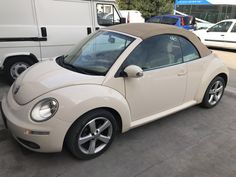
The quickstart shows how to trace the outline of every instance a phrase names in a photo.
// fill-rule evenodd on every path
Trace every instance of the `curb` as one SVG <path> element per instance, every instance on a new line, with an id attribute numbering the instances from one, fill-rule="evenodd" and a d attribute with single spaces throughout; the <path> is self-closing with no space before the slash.
<path id="1" fill-rule="evenodd" d="M 236 99 L 236 88 L 228 86 L 227 86 L 225 90 L 225 94 L 228 96 L 235 97 Z"/>

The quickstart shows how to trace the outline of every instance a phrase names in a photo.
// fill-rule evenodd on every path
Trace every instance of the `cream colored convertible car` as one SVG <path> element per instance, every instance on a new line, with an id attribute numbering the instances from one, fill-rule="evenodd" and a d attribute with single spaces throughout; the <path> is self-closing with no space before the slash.
<path id="1" fill-rule="evenodd" d="M 117 132 L 124 132 L 136 127 L 158 119 L 197 104 L 210 108 L 216 106 L 222 98 L 228 79 L 228 71 L 223 62 L 208 50 L 193 33 L 170 26 L 154 24 L 125 24 L 103 29 L 91 35 L 67 55 L 37 64 L 26 71 L 18 78 L 11 88 L 8 94 L 2 101 L 1 107 L 5 123 L 16 140 L 28 149 L 40 152 L 60 152 L 65 143 L 72 154 L 81 159 L 91 159 L 105 152 L 111 144 Z"/>

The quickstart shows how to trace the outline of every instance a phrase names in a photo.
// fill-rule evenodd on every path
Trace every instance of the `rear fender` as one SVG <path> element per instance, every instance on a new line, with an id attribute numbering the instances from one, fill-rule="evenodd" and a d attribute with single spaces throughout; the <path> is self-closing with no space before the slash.
<path id="1" fill-rule="evenodd" d="M 209 64 L 202 78 L 202 80 L 196 95 L 195 97 L 195 101 L 196 99 L 197 103 L 201 103 L 204 97 L 206 91 L 211 81 L 217 76 L 222 73 L 227 75 L 228 78 L 229 72 L 227 68 L 223 62 L 223 61 L 217 58 L 214 58 Z"/>

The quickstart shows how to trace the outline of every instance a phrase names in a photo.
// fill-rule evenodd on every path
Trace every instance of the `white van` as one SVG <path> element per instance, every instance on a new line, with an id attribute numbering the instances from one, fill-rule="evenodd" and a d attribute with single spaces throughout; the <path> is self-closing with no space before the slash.
<path id="1" fill-rule="evenodd" d="M 142 16 L 141 12 L 136 10 L 121 10 L 120 12 L 122 16 L 123 17 L 127 19 L 127 23 L 144 23 L 145 21 L 145 20 Z"/>
<path id="2" fill-rule="evenodd" d="M 100 28 L 121 23 L 125 23 L 125 19 L 121 17 L 120 12 L 117 10 L 115 0 L 0 0 L 0 68 L 4 70 L 10 81 L 14 81 L 26 68 L 42 60 L 65 54 L 69 49 L 83 39 L 89 34 Z"/>

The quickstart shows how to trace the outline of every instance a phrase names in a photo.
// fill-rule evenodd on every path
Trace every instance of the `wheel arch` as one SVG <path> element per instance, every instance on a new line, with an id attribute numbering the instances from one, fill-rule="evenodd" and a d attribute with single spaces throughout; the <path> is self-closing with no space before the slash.
<path id="1" fill-rule="evenodd" d="M 97 107 L 99 108 L 95 108 L 88 111 L 84 113 L 75 120 L 71 125 L 69 129 L 68 129 L 66 134 L 67 134 L 70 128 L 82 117 L 92 112 L 100 110 L 104 110 L 109 112 L 114 116 L 115 120 L 117 123 L 119 133 L 121 133 L 123 128 L 122 127 L 122 120 L 120 115 L 118 111 L 117 112 L 114 108 L 108 107 Z"/>
<path id="2" fill-rule="evenodd" d="M 222 77 L 224 79 L 225 83 L 226 86 L 228 82 L 228 75 L 225 73 L 221 73 L 216 76 L 217 77 Z"/>
<path id="3" fill-rule="evenodd" d="M 115 121 L 117 122 L 118 132 L 118 133 L 122 133 L 124 128 L 123 125 L 122 119 L 120 113 L 116 110 L 114 108 L 108 107 L 97 107 L 99 108 L 95 108 L 88 111 L 83 114 L 76 119 L 67 130 L 65 136 L 64 135 L 64 140 L 63 144 L 65 144 L 66 140 L 67 140 L 68 134 L 70 130 L 77 122 L 81 117 L 85 116 L 85 115 L 98 110 L 105 110 L 109 112 L 115 117 Z"/>
<path id="4" fill-rule="evenodd" d="M 38 59 L 34 54 L 30 53 L 15 53 L 13 54 L 12 54 L 5 56 L 5 58 L 3 62 L 3 68 L 4 68 L 6 64 L 10 61 L 15 60 L 18 58 L 23 57 L 30 58 L 33 62 L 34 64 L 40 61 Z"/>
<path id="5" fill-rule="evenodd" d="M 196 98 L 197 103 L 201 103 L 203 99 L 207 89 L 212 80 L 213 80 L 217 77 L 219 76 L 223 78 L 225 81 L 226 86 L 228 82 L 228 72 L 226 71 L 222 71 L 220 72 L 216 72 L 210 75 L 205 76 L 202 83 L 201 82 L 201 86 L 199 87 L 195 100 Z"/>
<path id="6" fill-rule="evenodd" d="M 50 93 L 50 97 L 56 98 L 60 104 L 61 109 L 59 109 L 57 115 L 61 115 L 58 118 L 63 121 L 70 123 L 66 130 L 65 138 L 68 132 L 75 122 L 79 120 L 83 116 L 88 113 L 95 110 L 101 109 L 109 111 L 116 119 L 119 129 L 121 133 L 125 132 L 129 130 L 131 126 L 131 114 L 129 105 L 127 101 L 123 95 L 119 92 L 111 88 L 104 86 L 100 85 L 91 85 L 78 85 L 57 89 Z M 73 94 L 75 93 L 83 93 L 81 94 Z M 47 93 L 44 97 L 48 97 Z"/>

